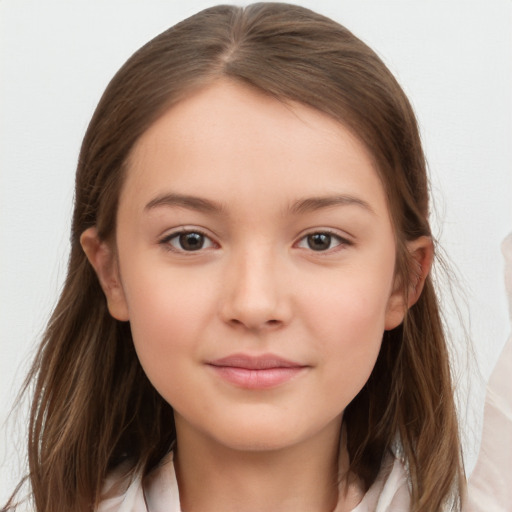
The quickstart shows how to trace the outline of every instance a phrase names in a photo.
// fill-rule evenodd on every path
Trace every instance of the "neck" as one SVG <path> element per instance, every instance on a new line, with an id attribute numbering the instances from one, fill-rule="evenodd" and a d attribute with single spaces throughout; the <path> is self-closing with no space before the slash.
<path id="1" fill-rule="evenodd" d="M 217 443 L 195 431 L 178 432 L 178 439 L 175 461 L 182 510 L 189 512 L 254 512 L 264 510 L 273 510 L 281 512 L 332 512 L 338 504 L 338 477 L 348 469 L 338 466 L 340 431 L 339 419 L 316 436 L 301 443 L 276 450 L 256 450 L 246 451 L 234 449 Z M 349 458 L 341 457 L 342 464 L 346 464 Z"/>

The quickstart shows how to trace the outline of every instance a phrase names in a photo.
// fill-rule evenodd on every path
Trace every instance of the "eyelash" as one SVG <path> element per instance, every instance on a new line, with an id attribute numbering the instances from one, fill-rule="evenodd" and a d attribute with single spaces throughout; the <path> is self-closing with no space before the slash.
<path id="1" fill-rule="evenodd" d="M 218 245 L 209 236 L 199 229 L 182 229 L 167 235 L 158 242 L 169 251 L 186 254 L 199 252 L 205 249 L 209 249 Z M 331 253 L 340 250 L 344 247 L 352 246 L 353 242 L 330 230 L 320 230 L 307 233 L 300 238 L 293 246 L 311 251 L 314 253 Z M 202 238 L 202 245 L 197 249 L 186 250 L 181 243 L 180 238 L 188 235 L 197 235 Z M 329 237 L 329 246 L 326 250 L 321 249 L 317 250 L 313 249 L 309 243 L 310 237 L 321 235 Z M 177 240 L 181 247 L 176 247 L 170 242 Z M 333 240 L 337 241 L 336 246 L 330 247 Z M 204 247 L 205 241 L 209 247 Z M 301 246 L 304 242 L 307 246 Z"/>

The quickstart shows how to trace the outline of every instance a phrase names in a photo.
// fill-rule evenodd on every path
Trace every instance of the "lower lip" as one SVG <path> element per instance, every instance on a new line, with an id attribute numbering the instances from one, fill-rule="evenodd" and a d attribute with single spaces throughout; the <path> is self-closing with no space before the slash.
<path id="1" fill-rule="evenodd" d="M 239 387 L 247 389 L 267 389 L 275 387 L 289 381 L 304 371 L 306 367 L 280 367 L 264 369 L 249 369 L 237 367 L 225 366 L 220 366 L 210 365 L 214 372 L 223 379 Z"/>

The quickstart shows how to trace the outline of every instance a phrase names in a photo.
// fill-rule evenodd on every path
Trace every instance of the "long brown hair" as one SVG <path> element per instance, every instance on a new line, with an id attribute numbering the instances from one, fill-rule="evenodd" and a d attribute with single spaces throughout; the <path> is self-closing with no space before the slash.
<path id="1" fill-rule="evenodd" d="M 29 377 L 36 384 L 29 426 L 29 477 L 36 511 L 89 510 L 98 502 L 103 479 L 122 460 L 130 461 L 132 469 L 147 472 L 166 454 L 174 439 L 172 408 L 152 388 L 135 355 L 129 326 L 110 317 L 99 282 L 80 245 L 80 234 L 95 225 L 102 240 L 110 239 L 115 231 L 118 198 L 130 152 L 138 138 L 163 112 L 200 87 L 222 76 L 248 84 L 278 99 L 306 104 L 326 113 L 350 128 L 367 146 L 375 158 L 386 191 L 397 243 L 396 273 L 402 283 L 410 283 L 412 266 L 405 242 L 430 233 L 428 187 L 426 166 L 414 113 L 398 83 L 376 54 L 341 25 L 302 7 L 276 3 L 262 3 L 243 8 L 222 5 L 205 10 L 165 31 L 136 52 L 111 80 L 95 112 L 84 139 L 78 162 L 68 273 L 61 297 L 51 319 Z M 454 510 L 459 509 L 464 479 L 447 348 L 432 280 L 427 276 L 424 290 L 401 326 L 384 334 L 381 351 L 370 379 L 344 412 L 351 469 L 369 487 L 375 479 L 384 455 L 398 440 L 411 481 L 412 511 L 438 511 L 452 498 Z"/>

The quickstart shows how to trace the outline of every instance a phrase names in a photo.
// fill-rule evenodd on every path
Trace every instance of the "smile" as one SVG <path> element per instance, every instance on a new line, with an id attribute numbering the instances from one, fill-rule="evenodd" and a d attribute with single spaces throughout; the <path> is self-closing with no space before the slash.
<path id="1" fill-rule="evenodd" d="M 238 387 L 249 389 L 268 389 L 281 385 L 295 377 L 307 369 L 309 366 L 283 359 L 273 355 L 265 355 L 256 357 L 239 354 L 235 354 L 230 356 L 206 363 L 220 378 Z"/>

